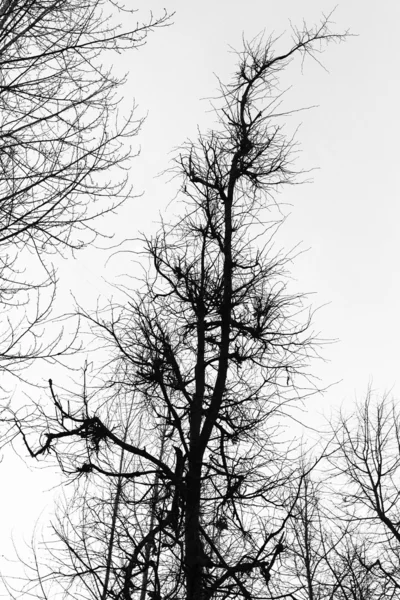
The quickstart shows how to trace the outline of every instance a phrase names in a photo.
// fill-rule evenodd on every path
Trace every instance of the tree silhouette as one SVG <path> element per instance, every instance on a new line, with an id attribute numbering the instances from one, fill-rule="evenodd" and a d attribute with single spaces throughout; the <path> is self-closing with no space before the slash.
<path id="1" fill-rule="evenodd" d="M 238 53 L 238 67 L 230 83 L 220 83 L 220 96 L 213 102 L 218 125 L 181 148 L 172 171 L 182 182 L 181 216 L 170 225 L 163 224 L 157 236 L 144 239 L 144 254 L 150 262 L 141 288 L 132 292 L 125 306 L 112 305 L 103 313 L 80 312 L 92 325 L 94 334 L 110 351 L 102 385 L 82 395 L 69 395 L 49 383 L 56 417 L 44 410 L 18 427 L 33 458 L 55 453 L 63 470 L 77 480 L 77 499 L 84 499 L 86 512 L 70 529 L 61 530 L 59 538 L 74 558 L 74 568 L 65 576 L 67 597 L 78 597 L 83 581 L 89 597 L 99 597 L 96 586 L 107 590 L 103 597 L 127 600 L 135 598 L 204 600 L 214 598 L 276 598 L 271 582 L 282 576 L 281 563 L 287 551 L 285 533 L 300 498 L 308 471 L 296 459 L 299 449 L 283 443 L 278 424 L 293 404 L 315 392 L 307 367 L 316 350 L 309 314 L 301 296 L 288 293 L 285 275 L 290 256 L 273 254 L 267 235 L 275 232 L 276 222 L 265 222 L 267 211 L 276 208 L 275 191 L 297 181 L 292 162 L 292 140 L 285 138 L 278 108 L 277 75 L 296 55 L 305 56 L 319 51 L 324 44 L 344 37 L 330 32 L 326 18 L 314 29 L 293 30 L 293 42 L 289 51 L 275 55 L 271 39 L 256 38 Z M 95 490 L 121 480 L 116 521 L 112 521 L 110 496 L 99 497 Z M 133 417 L 129 428 L 121 417 L 121 407 L 131 406 Z M 116 522 L 111 561 L 105 549 L 110 547 L 109 523 Z M 120 469 L 120 452 L 124 453 L 126 468 Z"/>

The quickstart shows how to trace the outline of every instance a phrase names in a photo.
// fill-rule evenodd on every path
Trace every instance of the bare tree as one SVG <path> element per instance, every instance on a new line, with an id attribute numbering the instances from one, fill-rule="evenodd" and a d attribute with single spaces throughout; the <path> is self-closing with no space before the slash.
<path id="1" fill-rule="evenodd" d="M 148 598 L 157 599 L 275 598 L 271 582 L 280 576 L 281 562 L 285 552 L 285 531 L 297 505 L 306 472 L 295 459 L 299 449 L 283 444 L 278 425 L 292 404 L 316 391 L 307 368 L 315 350 L 309 311 L 305 309 L 302 296 L 289 294 L 285 284 L 285 272 L 290 256 L 272 255 L 269 239 L 259 248 L 256 239 L 275 229 L 276 223 L 264 223 L 266 211 L 277 206 L 272 193 L 297 179 L 292 164 L 292 141 L 286 139 L 279 121 L 277 75 L 297 55 L 313 54 L 329 41 L 339 41 L 343 36 L 332 34 L 326 19 L 315 29 L 294 30 L 291 49 L 275 55 L 272 41 L 258 38 L 238 52 L 238 68 L 230 84 L 220 84 L 220 97 L 214 101 L 217 127 L 184 146 L 178 156 L 173 173 L 182 178 L 183 215 L 170 226 L 163 224 L 158 235 L 143 241 L 150 265 L 141 290 L 132 293 L 127 306 L 113 306 L 104 314 L 81 313 L 92 323 L 94 332 L 111 350 L 103 386 L 90 399 L 68 396 L 49 382 L 56 418 L 42 414 L 44 428 L 38 442 L 33 439 L 40 425 L 36 419 L 19 427 L 32 457 L 55 453 L 64 471 L 95 482 L 97 476 L 122 477 L 131 490 L 120 504 L 123 508 L 114 579 L 118 586 L 108 590 L 108 597 L 126 600 L 142 597 L 145 574 Z M 135 417 L 142 420 L 140 430 L 132 426 L 126 434 L 112 406 L 135 392 Z M 121 473 L 115 466 L 121 449 L 136 463 L 133 471 Z M 87 568 L 87 577 L 104 573 L 105 562 Z M 81 538 L 73 553 L 83 556 L 85 536 Z"/>
<path id="2" fill-rule="evenodd" d="M 324 486 L 314 481 L 309 473 L 304 479 L 298 501 L 289 521 L 287 531 L 287 542 L 289 550 L 286 554 L 284 565 L 286 576 L 277 581 L 277 589 L 282 597 L 293 597 L 306 600 L 333 600 L 336 596 L 338 586 L 332 585 L 332 577 L 326 561 L 334 546 L 331 542 L 332 533 L 329 526 L 331 522 L 330 516 L 323 502 Z"/>
<path id="3" fill-rule="evenodd" d="M 132 153 L 129 143 L 139 130 L 141 119 L 134 116 L 134 105 L 120 112 L 121 88 L 125 78 L 107 66 L 108 55 L 137 48 L 144 44 L 149 31 L 168 23 L 167 13 L 140 25 L 135 21 L 134 10 L 121 7 L 111 0 L 0 0 L 0 301 L 2 316 L 0 335 L 0 369 L 15 372 L 19 364 L 33 358 L 54 355 L 61 351 L 58 339 L 45 342 L 39 324 L 44 324 L 49 314 L 56 275 L 49 259 L 53 253 L 82 248 L 95 239 L 100 217 L 116 209 L 130 193 L 126 173 Z M 102 233 L 109 236 L 113 233 L 106 230 Z"/>
<path id="4" fill-rule="evenodd" d="M 335 475 L 327 462 L 327 456 L 321 456 L 319 462 L 320 469 L 318 482 L 312 479 L 310 474 L 304 477 L 301 495 L 290 520 L 287 532 L 287 543 L 289 550 L 286 554 L 283 567 L 285 575 L 278 580 L 276 589 L 281 597 L 309 600 L 381 600 L 394 597 L 393 592 L 372 570 L 365 568 L 365 562 L 374 546 L 372 536 L 360 536 L 357 521 L 344 519 L 341 509 L 341 495 L 335 487 L 336 481 Z M 331 460 L 334 454 L 330 452 L 328 456 Z M 315 478 L 318 472 L 314 470 L 312 474 Z"/>
<path id="5" fill-rule="evenodd" d="M 365 402 L 358 405 L 356 413 L 348 418 L 342 416 L 340 425 L 335 432 L 336 449 L 334 465 L 339 481 L 343 481 L 344 491 L 341 495 L 342 520 L 357 524 L 353 537 L 360 539 L 354 550 L 361 572 L 379 582 L 385 598 L 397 597 L 400 590 L 400 564 L 399 560 L 400 542 L 400 487 L 399 483 L 400 465 L 400 416 L 395 404 L 386 396 L 377 401 L 369 389 Z"/>

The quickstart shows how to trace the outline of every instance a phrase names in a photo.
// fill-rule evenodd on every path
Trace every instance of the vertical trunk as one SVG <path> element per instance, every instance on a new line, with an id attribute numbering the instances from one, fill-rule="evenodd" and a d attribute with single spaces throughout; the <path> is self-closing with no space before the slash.
<path id="1" fill-rule="evenodd" d="M 209 559 L 205 554 L 200 535 L 201 497 L 201 475 L 203 455 L 220 409 L 226 382 L 230 337 L 232 282 L 232 201 L 234 185 L 232 183 L 229 197 L 225 200 L 224 239 L 224 288 L 222 309 L 221 342 L 218 372 L 210 407 L 203 428 L 201 428 L 201 422 L 204 400 L 205 378 L 205 324 L 204 307 L 199 308 L 197 319 L 197 342 L 196 391 L 191 410 L 191 429 L 189 467 L 186 482 L 186 555 L 187 600 L 201 600 L 205 599 L 203 573 Z"/>
<path id="2" fill-rule="evenodd" d="M 190 444 L 188 462 L 188 470 L 186 478 L 185 519 L 185 559 L 187 594 L 187 600 L 201 600 L 203 596 L 203 572 L 202 557 L 203 553 L 200 535 L 200 508 L 201 486 L 202 456 L 200 448 L 200 432 L 204 395 L 205 374 L 204 355 L 205 350 L 204 329 L 204 307 L 200 298 L 197 317 L 197 358 L 195 374 L 196 380 L 196 388 L 190 412 Z"/>
<path id="3" fill-rule="evenodd" d="M 201 461 L 190 466 L 186 480 L 187 489 L 186 496 L 185 532 L 186 552 L 186 566 L 187 600 L 201 600 L 204 598 L 203 589 L 203 571 L 205 559 L 200 537 L 200 506 L 201 484 Z"/>
<path id="4" fill-rule="evenodd" d="M 313 581 L 311 559 L 312 552 L 311 551 L 311 541 L 309 535 L 309 531 L 310 521 L 308 513 L 308 499 L 306 499 L 304 519 L 305 519 L 305 529 L 304 533 L 305 551 L 306 573 L 308 592 L 308 596 L 309 600 L 314 600 L 314 594 Z M 307 486 L 305 487 L 307 494 Z"/>
<path id="5" fill-rule="evenodd" d="M 153 540 L 149 540 L 146 546 L 145 551 L 145 566 L 143 574 L 140 598 L 140 600 L 145 600 L 146 596 L 148 583 L 149 573 L 149 564 L 150 556 Z M 155 506 L 158 499 L 158 491 L 159 475 L 156 473 L 155 478 L 153 492 L 151 500 L 151 513 L 150 518 L 149 533 L 153 530 L 154 526 L 155 516 Z M 161 440 L 161 446 L 160 451 L 159 460 L 163 460 L 165 440 L 166 429 L 164 429 Z"/>
<path id="6" fill-rule="evenodd" d="M 112 557 L 118 512 L 120 498 L 123 485 L 123 479 L 121 475 L 123 470 L 125 451 L 122 449 L 120 457 L 119 468 L 119 476 L 117 482 L 117 487 L 114 502 L 110 537 L 107 554 L 106 571 L 102 595 L 100 600 L 106 600 L 108 593 L 108 589 L 111 570 Z M 124 433 L 123 441 L 126 441 L 128 431 L 131 420 L 132 411 L 132 407 L 131 405 L 127 419 L 126 427 Z M 86 390 L 86 370 L 85 373 L 85 385 L 84 389 Z"/>
<path id="7" fill-rule="evenodd" d="M 220 307 L 221 317 L 221 337 L 218 366 L 218 370 L 211 401 L 201 433 L 200 446 L 203 453 L 210 438 L 214 425 L 219 413 L 225 389 L 227 375 L 228 371 L 232 305 L 232 210 L 234 193 L 236 178 L 236 167 L 237 157 L 235 157 L 232 164 L 230 180 L 227 195 L 222 197 L 225 212 L 224 217 L 224 250 L 223 285 L 223 299 Z"/>
<path id="8" fill-rule="evenodd" d="M 106 600 L 108 593 L 108 588 L 111 570 L 112 557 L 117 518 L 119 502 L 122 489 L 122 480 L 121 476 L 118 477 L 116 493 L 114 501 L 111 527 L 111 531 L 108 548 L 107 554 L 106 571 L 102 595 L 100 600 Z M 122 450 L 120 458 L 119 469 L 119 473 L 121 473 L 123 468 L 124 454 L 124 450 Z"/>

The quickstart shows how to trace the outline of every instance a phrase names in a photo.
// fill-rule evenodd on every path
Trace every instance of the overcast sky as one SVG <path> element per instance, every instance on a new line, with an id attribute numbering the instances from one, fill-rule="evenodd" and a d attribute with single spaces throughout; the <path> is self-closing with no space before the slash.
<path id="1" fill-rule="evenodd" d="M 279 200 L 292 206 L 284 209 L 290 216 L 280 234 L 279 243 L 288 250 L 300 243 L 305 252 L 291 266 L 296 291 L 311 293 L 310 300 L 315 308 L 321 306 L 314 319 L 315 327 L 324 338 L 339 340 L 323 349 L 323 356 L 328 362 L 314 365 L 322 386 L 341 381 L 309 405 L 309 423 L 317 423 L 315 411 L 329 415 L 332 408 L 362 398 L 370 380 L 377 391 L 392 390 L 400 399 L 400 378 L 398 371 L 400 328 L 399 294 L 400 290 L 399 257 L 399 186 L 398 173 L 400 128 L 398 109 L 400 91 L 398 30 L 400 3 L 396 0 L 377 2 L 361 0 L 343 0 L 334 13 L 334 30 L 340 32 L 348 29 L 357 36 L 342 44 L 329 46 L 321 58 L 326 70 L 311 60 L 294 64 L 283 78 L 282 88 L 290 87 L 285 98 L 285 107 L 293 109 L 317 105 L 315 109 L 292 116 L 291 128 L 300 125 L 297 138 L 301 146 L 299 168 L 312 169 L 313 183 L 284 190 Z M 124 100 L 135 97 L 140 115 L 149 114 L 137 142 L 141 147 L 141 156 L 132 164 L 132 183 L 144 196 L 131 201 L 113 221 L 120 237 L 135 237 L 139 231 L 152 231 L 160 213 L 164 214 L 176 190 L 176 183 L 155 176 L 169 166 L 170 151 L 189 137 L 195 138 L 197 127 L 212 126 L 213 117 L 204 98 L 212 96 L 218 86 L 213 72 L 223 79 L 228 79 L 236 60 L 229 47 L 240 49 L 243 34 L 248 40 L 264 29 L 267 35 L 288 32 L 279 43 L 281 48 L 290 43 L 290 21 L 300 26 L 303 18 L 310 26 L 334 8 L 334 4 L 325 0 L 281 0 L 277 3 L 266 0 L 203 0 L 195 3 L 187 0 L 134 0 L 145 19 L 150 6 L 156 16 L 165 6 L 169 12 L 176 11 L 172 26 L 151 34 L 147 46 L 127 58 L 121 55 L 121 69 L 130 73 Z M 47 472 L 27 471 L 23 463 L 6 456 L 2 465 L 2 484 L 1 538 L 5 540 L 12 528 L 17 539 L 23 530 L 28 541 L 33 521 L 54 493 L 42 493 L 54 481 Z M 105 270 L 101 253 L 88 252 L 60 269 L 60 279 L 64 290 L 72 290 L 89 309 L 98 295 L 110 291 L 101 276 L 112 280 L 120 266 L 111 260 Z M 4 544 L 0 554 L 8 554 L 10 546 Z"/>
<path id="2" fill-rule="evenodd" d="M 290 217 L 282 230 L 281 241 L 288 249 L 300 242 L 307 251 L 291 267 L 299 291 L 312 292 L 311 301 L 315 307 L 328 304 L 316 316 L 316 327 L 324 338 L 337 338 L 338 342 L 322 352 L 330 364 L 318 366 L 324 384 L 343 379 L 320 403 L 353 401 L 357 393 L 361 398 L 371 378 L 376 389 L 399 391 L 397 342 L 400 338 L 399 291 L 399 182 L 398 173 L 400 126 L 398 107 L 400 93 L 398 30 L 400 3 L 389 0 L 381 3 L 347 0 L 335 8 L 333 29 L 340 32 L 348 29 L 357 36 L 340 45 L 329 45 L 321 59 L 328 73 L 312 60 L 292 64 L 289 77 L 283 76 L 283 87 L 293 86 L 286 94 L 285 105 L 293 109 L 315 105 L 319 107 L 292 117 L 293 126 L 301 124 L 297 137 L 302 151 L 298 165 L 306 169 L 314 168 L 312 184 L 284 190 L 278 200 L 292 204 Z M 130 211 L 143 229 L 169 201 L 160 180 L 150 181 L 151 176 L 166 167 L 169 150 L 194 134 L 198 123 L 200 127 L 213 122 L 205 97 L 212 96 L 216 89 L 215 73 L 223 79 L 230 76 L 235 59 L 228 46 L 240 49 L 242 35 L 249 39 L 263 30 L 278 35 L 286 31 L 278 47 L 290 43 L 290 21 L 300 26 L 303 18 L 310 26 L 335 7 L 331 2 L 318 0 L 269 2 L 264 0 L 240 2 L 207 0 L 201 3 L 171 2 L 167 9 L 176 10 L 174 26 L 154 35 L 135 63 L 132 87 L 139 104 L 150 113 L 141 138 L 140 181 L 147 194 Z M 164 3 L 155 2 L 154 11 Z"/>
<path id="3" fill-rule="evenodd" d="M 315 326 L 323 338 L 339 340 L 324 349 L 323 354 L 328 363 L 314 365 L 324 385 L 343 380 L 318 401 L 318 408 L 326 410 L 332 403 L 353 402 L 356 396 L 361 398 L 371 380 L 375 389 L 399 391 L 397 341 L 400 337 L 400 319 L 397 303 L 400 281 L 398 262 L 400 241 L 397 233 L 399 218 L 398 145 L 400 122 L 398 116 L 399 90 L 399 53 L 397 25 L 400 17 L 400 5 L 394 1 L 378 3 L 348 0 L 337 6 L 333 16 L 333 30 L 340 32 L 348 29 L 357 36 L 340 45 L 330 45 L 321 57 L 325 70 L 312 60 L 294 63 L 282 78 L 282 89 L 290 87 L 285 96 L 285 108 L 294 109 L 317 105 L 314 109 L 293 116 L 289 124 L 292 130 L 300 124 L 297 139 L 300 144 L 299 168 L 315 169 L 310 175 L 312 183 L 284 190 L 279 198 L 289 216 L 278 241 L 288 250 L 300 243 L 305 252 L 291 267 L 297 291 L 311 293 L 310 300 L 315 308 L 324 306 L 315 316 Z M 206 99 L 216 93 L 216 75 L 226 80 L 234 68 L 235 57 L 230 48 L 240 49 L 242 36 L 250 39 L 262 31 L 277 36 L 284 33 L 277 48 L 285 48 L 290 42 L 290 23 L 301 26 L 303 18 L 310 26 L 335 7 L 330 1 L 310 0 L 299 2 L 285 0 L 275 3 L 263 0 L 249 0 L 245 3 L 209 0 L 194 4 L 183 0 L 166 3 L 157 0 L 151 4 L 155 15 L 165 8 L 176 12 L 173 25 L 151 35 L 147 46 L 124 62 L 122 68 L 131 72 L 128 86 L 139 105 L 138 114 L 149 113 L 140 137 L 141 155 L 132 165 L 132 180 L 138 193 L 144 190 L 144 196 L 129 203 L 115 221 L 121 235 L 131 237 L 154 228 L 160 211 L 163 215 L 176 191 L 175 181 L 168 186 L 166 177 L 154 178 L 169 165 L 172 150 L 188 138 L 195 138 L 197 126 L 204 129 L 213 125 L 213 117 Z M 100 289 L 98 273 L 85 256 L 79 262 L 82 280 L 89 281 L 94 294 Z M 106 277 L 110 280 L 119 267 L 110 261 Z M 148 1 L 141 0 L 136 5 L 145 13 Z"/>

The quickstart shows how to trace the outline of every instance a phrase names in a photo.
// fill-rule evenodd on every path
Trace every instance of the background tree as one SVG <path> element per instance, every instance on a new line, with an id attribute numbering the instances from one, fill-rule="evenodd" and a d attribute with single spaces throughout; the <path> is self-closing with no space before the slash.
<path id="1" fill-rule="evenodd" d="M 288 551 L 284 557 L 283 576 L 277 579 L 277 596 L 308 600 L 381 600 L 394 597 L 385 583 L 370 570 L 365 568 L 365 561 L 373 549 L 373 536 L 360 536 L 357 520 L 343 518 L 341 510 L 341 493 L 327 459 L 336 456 L 328 446 L 329 454 L 320 456 L 318 467 L 305 477 L 299 500 L 292 514 L 286 536 Z"/>
<path id="2" fill-rule="evenodd" d="M 158 236 L 143 239 L 150 264 L 141 289 L 132 293 L 126 306 L 113 305 L 104 313 L 81 313 L 92 323 L 94 333 L 111 350 L 102 387 L 90 394 L 66 396 L 49 382 L 55 417 L 43 412 L 22 425 L 17 422 L 32 457 L 55 453 L 64 471 L 76 477 L 84 475 L 93 487 L 98 476 L 121 479 L 127 495 L 120 503 L 119 545 L 115 552 L 114 584 L 107 590 L 108 597 L 128 600 L 142 596 L 145 575 L 148 596 L 155 599 L 257 598 L 274 597 L 271 581 L 280 576 L 281 561 L 285 551 L 285 532 L 300 497 L 306 472 L 294 459 L 299 450 L 282 443 L 278 424 L 293 402 L 316 392 L 307 369 L 314 349 L 309 316 L 300 295 L 288 294 L 284 276 L 289 256 L 273 256 L 268 242 L 257 248 L 257 239 L 278 225 L 264 222 L 266 210 L 277 207 L 272 193 L 297 178 L 292 165 L 292 141 L 286 139 L 277 118 L 288 114 L 278 110 L 277 76 L 295 56 L 311 54 L 326 43 L 344 37 L 330 33 L 327 19 L 314 29 L 293 30 L 293 46 L 286 52 L 275 55 L 272 40 L 256 39 L 238 54 L 238 68 L 230 84 L 220 84 L 220 97 L 215 100 L 216 128 L 200 136 L 196 143 L 186 143 L 177 158 L 174 173 L 183 179 L 184 206 L 181 217 L 170 226 L 163 224 Z M 112 408 L 127 397 L 134 398 L 134 416 L 141 427 L 126 428 Z M 79 577 L 105 576 L 106 561 L 79 572 Z M 134 463 L 134 470 L 121 472 L 118 460 L 122 450 Z M 74 556 L 84 557 L 86 538 L 83 534 L 72 549 Z M 72 580 L 67 594 L 80 594 Z M 40 427 L 42 432 L 38 443 L 32 440 Z M 63 535 L 64 543 L 71 544 L 69 535 Z"/>
<path id="3" fill-rule="evenodd" d="M 117 6 L 112 0 L 0 0 L 0 301 L 2 316 L 0 328 L 0 369 L 14 373 L 31 358 L 56 356 L 62 349 L 59 338 L 48 340 L 39 325 L 45 323 L 50 311 L 56 277 L 50 257 L 67 249 L 80 249 L 95 239 L 100 218 L 118 207 L 130 193 L 126 173 L 132 154 L 130 144 L 142 121 L 134 116 L 133 107 L 119 113 L 120 91 L 125 79 L 107 65 L 108 55 L 140 47 L 145 42 L 148 32 L 169 22 L 166 14 L 141 24 L 134 21 L 134 10 Z M 102 232 L 110 237 L 113 233 L 106 229 Z M 129 25 L 122 27 L 122 20 Z"/>
<path id="4" fill-rule="evenodd" d="M 348 418 L 342 415 L 340 425 L 335 432 L 336 449 L 334 466 L 337 476 L 345 491 L 341 495 L 342 520 L 357 524 L 354 536 L 360 540 L 361 551 L 355 547 L 354 552 L 363 573 L 378 582 L 384 593 L 383 597 L 397 597 L 400 589 L 400 571 L 399 554 L 400 532 L 400 487 L 399 483 L 400 463 L 400 417 L 395 404 L 386 396 L 376 401 L 370 389 L 364 403 L 358 405 L 356 413 Z"/>
<path id="5" fill-rule="evenodd" d="M 334 547 L 331 537 L 333 532 L 329 530 L 330 516 L 323 501 L 324 487 L 312 479 L 314 473 L 310 473 L 304 478 L 298 501 L 289 521 L 286 534 L 288 550 L 284 560 L 285 577 L 279 578 L 276 586 L 277 594 L 285 597 L 292 596 L 299 599 L 316 600 L 333 600 L 336 596 L 338 586 L 333 583 L 327 560 Z"/>

